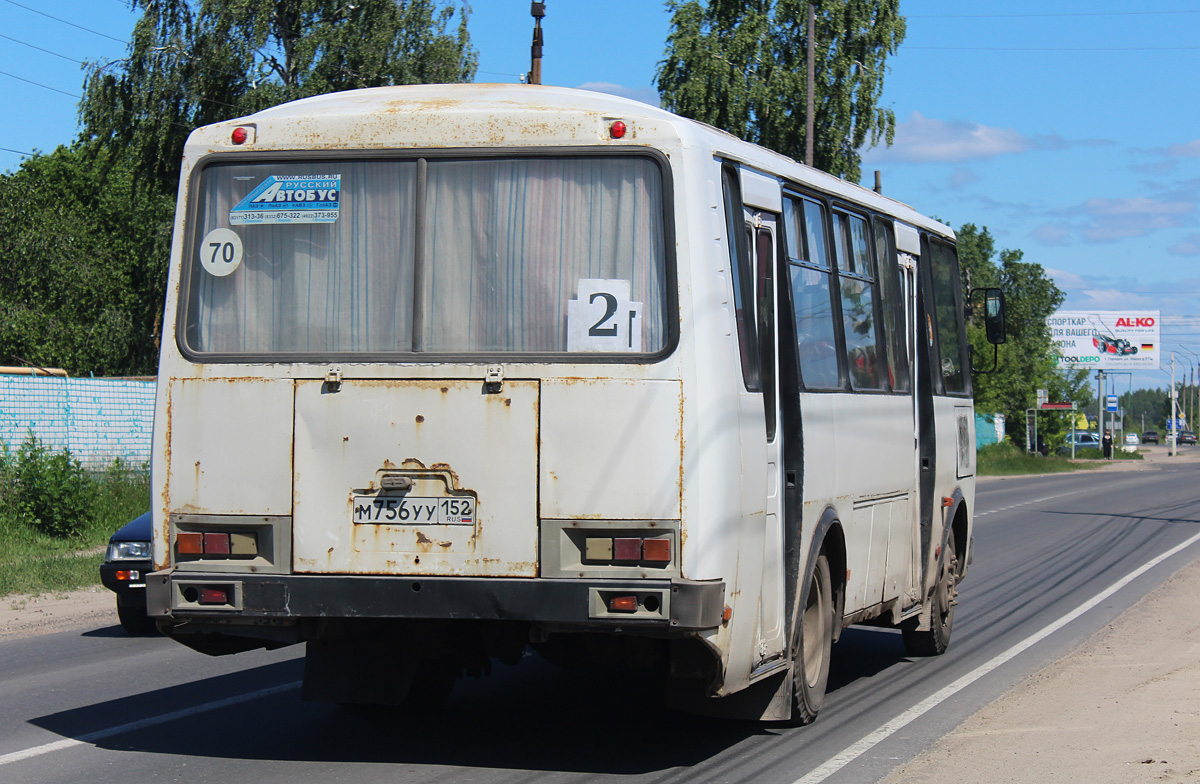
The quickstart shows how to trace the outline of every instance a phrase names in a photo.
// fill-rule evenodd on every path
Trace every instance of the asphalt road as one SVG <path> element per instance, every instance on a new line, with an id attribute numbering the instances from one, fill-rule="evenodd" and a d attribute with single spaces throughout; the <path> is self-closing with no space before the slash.
<path id="1" fill-rule="evenodd" d="M 384 712 L 353 713 L 299 701 L 300 647 L 211 659 L 159 637 L 129 638 L 117 627 L 0 641 L 0 782 L 295 782 L 578 781 L 612 779 L 653 782 L 871 782 L 914 755 L 1031 672 L 1062 655 L 1200 555 L 1200 543 L 1171 556 L 1040 641 L 1028 640 L 1146 564 L 1200 533 L 1200 462 L 1181 463 L 1154 469 L 984 481 L 978 490 L 975 561 L 963 586 L 950 651 L 937 659 L 908 659 L 896 632 L 855 627 L 834 648 L 829 698 L 816 724 L 797 729 L 711 721 L 672 714 L 658 706 L 652 681 L 625 672 L 560 671 L 529 655 L 516 668 L 497 664 L 490 679 L 461 681 L 445 710 L 434 718 L 406 719 Z"/>

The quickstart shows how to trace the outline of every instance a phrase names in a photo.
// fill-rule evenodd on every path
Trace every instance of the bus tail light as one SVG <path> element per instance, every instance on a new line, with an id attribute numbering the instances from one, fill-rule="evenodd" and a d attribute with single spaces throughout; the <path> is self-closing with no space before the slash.
<path id="1" fill-rule="evenodd" d="M 179 533 L 176 537 L 176 552 L 180 555 L 204 555 L 204 535 L 200 533 Z"/>
<path id="2" fill-rule="evenodd" d="M 613 561 L 637 561 L 641 560 L 642 554 L 642 539 L 638 538 L 615 538 L 613 541 Z"/>
<path id="3" fill-rule="evenodd" d="M 228 589 L 223 586 L 221 587 L 201 587 L 199 593 L 198 604 L 205 605 L 222 605 L 229 604 L 229 596 Z"/>
<path id="4" fill-rule="evenodd" d="M 643 560 L 651 562 L 662 562 L 666 563 L 671 561 L 671 540 L 668 538 L 655 538 L 643 540 Z"/>
<path id="5" fill-rule="evenodd" d="M 613 612 L 636 612 L 639 606 L 638 597 L 630 595 L 623 596 L 615 596 L 610 599 L 609 604 L 609 610 Z"/>
<path id="6" fill-rule="evenodd" d="M 230 551 L 230 538 L 228 533 L 204 533 L 204 551 L 206 555 L 229 555 Z"/>
<path id="7" fill-rule="evenodd" d="M 224 559 L 242 557 L 254 557 L 259 554 L 258 537 L 257 532 L 230 532 L 226 531 L 210 532 L 177 532 L 175 540 L 177 556 L 204 556 Z"/>

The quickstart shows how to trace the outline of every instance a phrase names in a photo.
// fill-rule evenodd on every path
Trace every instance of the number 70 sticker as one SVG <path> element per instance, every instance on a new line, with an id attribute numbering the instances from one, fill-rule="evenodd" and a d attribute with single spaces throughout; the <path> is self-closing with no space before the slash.
<path id="1" fill-rule="evenodd" d="M 236 270 L 242 261 L 244 251 L 241 239 L 235 232 L 227 228 L 217 228 L 207 233 L 201 243 L 198 253 L 201 264 L 206 271 L 215 276 L 227 276 Z"/>
<path id="2" fill-rule="evenodd" d="M 642 351 L 642 332 L 641 327 L 642 303 L 631 301 L 631 285 L 629 281 L 618 279 L 580 279 L 577 298 L 567 302 L 567 349 L 571 352 L 626 352 L 638 353 Z"/>

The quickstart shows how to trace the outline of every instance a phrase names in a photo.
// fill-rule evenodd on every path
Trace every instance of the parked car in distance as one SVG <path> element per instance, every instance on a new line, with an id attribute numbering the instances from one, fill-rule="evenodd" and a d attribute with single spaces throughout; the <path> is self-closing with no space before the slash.
<path id="1" fill-rule="evenodd" d="M 1156 431 L 1148 430 L 1142 434 L 1142 442 L 1146 444 L 1154 443 L 1155 444 L 1159 444 L 1159 435 Z"/>
<path id="2" fill-rule="evenodd" d="M 100 569 L 101 581 L 104 586 L 115 592 L 119 622 L 126 631 L 132 634 L 142 634 L 156 631 L 155 623 L 147 614 L 145 587 L 145 576 L 153 569 L 151 545 L 152 514 L 148 512 L 136 518 L 113 534 L 110 538 L 105 560 Z"/>
<path id="3" fill-rule="evenodd" d="M 1063 446 L 1058 449 L 1059 453 L 1069 455 L 1071 452 L 1072 441 L 1074 443 L 1076 451 L 1083 449 L 1101 449 L 1102 445 L 1099 437 L 1096 433 L 1088 431 L 1078 431 L 1069 434 Z"/>
<path id="4" fill-rule="evenodd" d="M 1135 433 L 1127 433 L 1124 437 L 1124 443 L 1127 445 L 1139 445 L 1140 441 L 1138 435 Z"/>
<path id="5" fill-rule="evenodd" d="M 1178 434 L 1178 443 L 1181 445 L 1185 444 L 1196 445 L 1197 443 L 1197 437 L 1194 431 L 1188 430 L 1180 430 Z"/>

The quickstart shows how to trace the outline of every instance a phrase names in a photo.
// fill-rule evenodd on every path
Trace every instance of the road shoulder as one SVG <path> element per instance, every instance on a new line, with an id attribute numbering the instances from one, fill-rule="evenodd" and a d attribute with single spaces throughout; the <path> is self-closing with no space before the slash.
<path id="1" fill-rule="evenodd" d="M 115 605 L 115 595 L 100 585 L 68 592 L 55 592 L 36 595 L 24 595 L 16 594 L 0 597 L 0 639 L 22 638 L 57 632 L 108 626 L 118 624 Z"/>
<path id="2" fill-rule="evenodd" d="M 1200 782 L 1200 614 L 1194 612 L 1195 597 L 1200 595 L 1200 563 L 1199 559 L 1183 569 L 1070 654 L 1030 676 L 999 699 L 980 710 L 941 741 L 885 778 L 884 783 L 960 784 L 965 781 L 987 784 L 1038 781 L 1073 781 L 1103 784 L 1122 782 Z"/>

